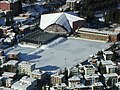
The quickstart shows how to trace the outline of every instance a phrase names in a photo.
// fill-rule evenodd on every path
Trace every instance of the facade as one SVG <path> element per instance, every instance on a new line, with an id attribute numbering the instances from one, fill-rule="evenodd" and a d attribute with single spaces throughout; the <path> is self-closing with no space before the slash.
<path id="1" fill-rule="evenodd" d="M 76 75 L 68 79 L 68 83 L 69 87 L 74 87 L 76 85 L 81 83 L 83 78 L 82 75 Z"/>
<path id="2" fill-rule="evenodd" d="M 95 74 L 95 67 L 92 65 L 85 65 L 84 67 L 85 75 L 90 75 Z"/>
<path id="3" fill-rule="evenodd" d="M 85 82 L 86 86 L 90 85 L 94 85 L 92 84 L 99 82 L 99 78 L 98 74 L 93 74 L 91 75 L 84 75 L 85 79 Z"/>
<path id="4" fill-rule="evenodd" d="M 44 71 L 40 71 L 39 69 L 32 71 L 32 77 L 38 79 L 45 80 L 46 76 L 45 72 Z"/>
<path id="5" fill-rule="evenodd" d="M 120 33 L 119 32 L 109 31 L 95 29 L 85 28 L 81 28 L 76 31 L 78 37 L 83 38 L 95 40 L 98 40 L 108 42 L 116 42 L 120 40 L 120 34 L 119 36 Z"/>
<path id="6" fill-rule="evenodd" d="M 6 83 L 6 87 L 11 87 L 11 86 L 13 83 L 13 79 L 9 78 L 8 77 L 5 81 Z"/>
<path id="7" fill-rule="evenodd" d="M 29 75 L 31 78 L 32 76 L 32 71 L 35 70 L 35 63 L 31 63 L 26 61 L 22 61 L 22 62 L 18 64 L 18 67 L 19 73 Z"/>
<path id="8" fill-rule="evenodd" d="M 55 85 L 58 84 L 64 83 L 65 79 L 65 76 L 63 74 L 57 75 L 59 74 L 54 74 L 52 75 L 51 76 L 51 84 Z"/>
<path id="9" fill-rule="evenodd" d="M 110 65 L 106 65 L 106 70 L 107 74 L 112 73 L 116 73 L 118 68 L 118 66 Z"/>
<path id="10" fill-rule="evenodd" d="M 28 76 L 23 76 L 25 77 L 21 77 L 23 78 L 13 84 L 11 87 L 11 89 L 16 90 L 34 90 L 36 88 L 37 84 L 37 80 L 33 78 L 29 78 Z"/>
<path id="11" fill-rule="evenodd" d="M 7 1 L 0 1 L 0 9 L 5 10 L 11 10 L 13 15 L 17 15 L 22 12 L 22 5 L 20 1 L 16 0 L 10 0 L 12 1 L 9 0 Z"/>
<path id="12" fill-rule="evenodd" d="M 105 60 L 111 60 L 113 56 L 113 52 L 111 51 L 103 51 L 103 56 Z"/>
<path id="13" fill-rule="evenodd" d="M 7 54 L 7 59 L 12 60 L 19 60 L 20 58 L 20 52 L 10 52 L 8 53 Z"/>
<path id="14" fill-rule="evenodd" d="M 101 82 L 96 82 L 98 83 L 94 83 L 92 86 L 92 90 L 104 90 L 103 85 Z"/>
<path id="15" fill-rule="evenodd" d="M 69 6 L 70 10 L 75 10 L 76 8 L 75 7 L 79 6 L 79 4 L 81 0 L 66 0 L 66 5 Z"/>
<path id="16" fill-rule="evenodd" d="M 115 73 L 112 73 L 108 74 L 103 74 L 104 79 L 106 87 L 107 85 L 108 87 L 108 88 L 113 86 L 114 85 L 118 82 L 118 75 Z"/>

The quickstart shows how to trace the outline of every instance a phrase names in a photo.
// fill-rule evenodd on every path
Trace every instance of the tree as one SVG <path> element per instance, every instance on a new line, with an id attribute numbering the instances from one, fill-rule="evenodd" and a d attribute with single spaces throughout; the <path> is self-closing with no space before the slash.
<path id="1" fill-rule="evenodd" d="M 10 26 L 11 24 L 10 19 L 8 18 L 6 18 L 6 26 Z"/>

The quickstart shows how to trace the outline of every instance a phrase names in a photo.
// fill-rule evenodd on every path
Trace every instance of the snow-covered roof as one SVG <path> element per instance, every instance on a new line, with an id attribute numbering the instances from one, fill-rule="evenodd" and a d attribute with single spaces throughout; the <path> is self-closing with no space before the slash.
<path id="1" fill-rule="evenodd" d="M 17 0 L 3 0 L 5 1 L 0 1 L 2 3 L 13 3 L 19 1 Z"/>
<path id="2" fill-rule="evenodd" d="M 59 13 L 45 14 L 41 15 L 40 26 L 40 28 L 44 30 L 46 28 L 50 25 L 55 24 L 61 25 L 62 26 L 67 29 L 68 32 L 71 32 L 73 27 L 73 22 L 80 20 L 84 20 L 84 19 L 70 14 L 62 12 L 63 13 Z"/>

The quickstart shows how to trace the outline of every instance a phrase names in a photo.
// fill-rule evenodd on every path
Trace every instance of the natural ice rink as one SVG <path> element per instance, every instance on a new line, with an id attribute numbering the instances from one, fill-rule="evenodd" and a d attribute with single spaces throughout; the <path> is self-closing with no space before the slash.
<path id="1" fill-rule="evenodd" d="M 86 60 L 89 55 L 93 54 L 102 49 L 107 48 L 110 44 L 111 43 L 100 42 L 85 40 L 79 39 L 67 38 L 69 39 L 61 43 L 60 44 L 56 43 L 57 41 L 53 41 L 56 42 L 54 43 L 53 47 L 42 50 L 40 49 L 42 48 L 37 48 L 23 47 L 17 46 L 11 49 L 6 50 L 6 52 L 13 51 L 11 50 L 15 51 L 19 51 L 21 52 L 21 56 L 22 60 L 26 60 L 28 61 L 35 62 L 36 64 L 36 68 L 39 68 L 43 66 L 50 65 L 54 66 L 58 66 L 62 68 L 66 67 L 64 66 L 71 67 L 73 65 L 77 64 L 79 62 L 83 62 L 81 61 Z"/>

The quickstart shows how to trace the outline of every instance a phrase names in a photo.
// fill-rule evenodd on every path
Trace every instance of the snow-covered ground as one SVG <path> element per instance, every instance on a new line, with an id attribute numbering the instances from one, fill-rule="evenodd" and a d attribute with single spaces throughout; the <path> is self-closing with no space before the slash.
<path id="1" fill-rule="evenodd" d="M 97 52 L 97 51 L 107 47 L 111 44 L 107 43 L 92 41 L 84 40 L 80 39 L 68 38 L 67 40 L 59 44 L 57 44 L 52 47 L 47 48 L 47 49 L 35 48 L 24 47 L 16 46 L 16 47 L 9 50 L 6 50 L 6 52 L 13 50 L 18 51 L 22 52 L 21 53 L 21 56 L 23 60 L 27 60 L 33 62 L 37 63 L 36 64 L 36 68 L 38 68 L 49 65 L 56 66 L 63 68 L 66 66 L 71 67 L 73 65 L 77 64 L 78 62 L 82 62 L 84 60 L 90 55 Z M 58 41 L 59 43 L 59 39 L 58 39 L 55 41 L 54 42 Z"/>

